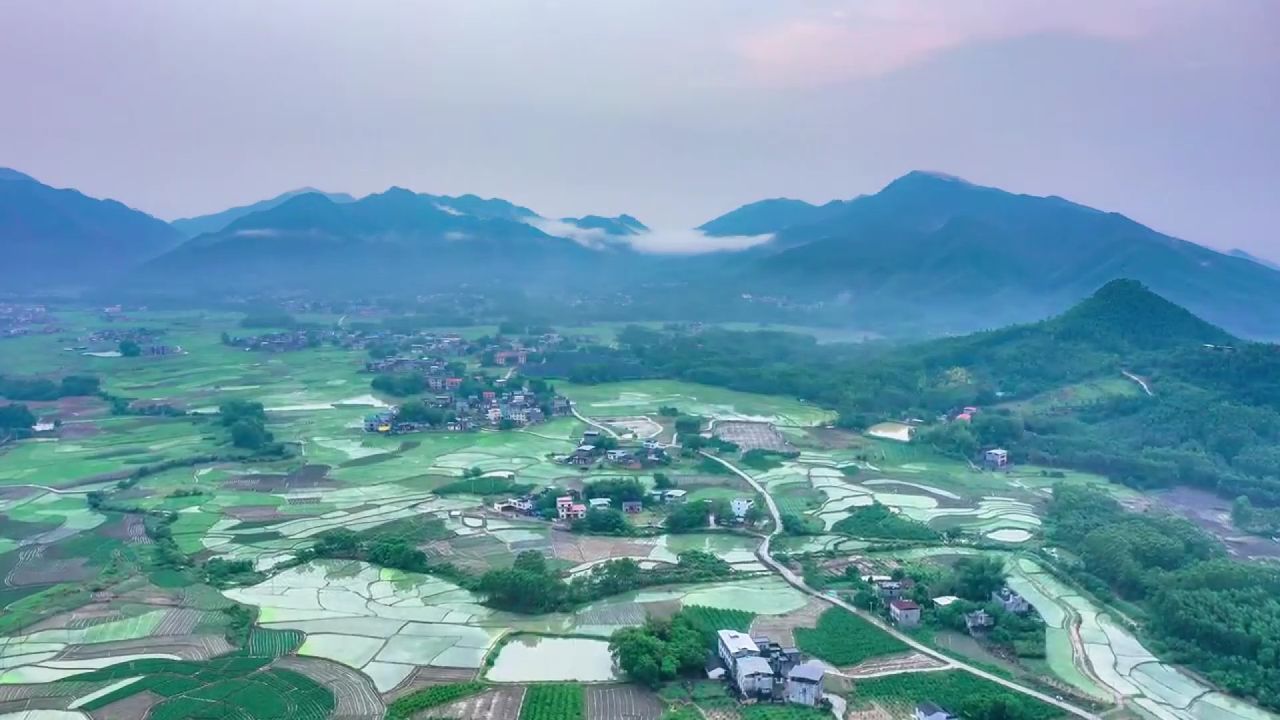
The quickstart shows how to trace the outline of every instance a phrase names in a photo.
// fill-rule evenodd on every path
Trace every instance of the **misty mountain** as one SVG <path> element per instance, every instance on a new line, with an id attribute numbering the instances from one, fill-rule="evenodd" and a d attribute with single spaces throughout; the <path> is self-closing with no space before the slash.
<path id="1" fill-rule="evenodd" d="M 183 239 L 179 233 L 163 221 L 114 201 L 89 197 L 73 189 L 55 189 L 15 170 L 0 167 L 0 257 L 4 258 L 4 284 L 7 289 L 47 291 L 99 284 L 136 265 L 177 245 Z"/>
<path id="2" fill-rule="evenodd" d="M 820 297 L 838 297 L 862 317 L 908 313 L 926 324 L 932 315 L 940 320 L 934 329 L 959 331 L 1038 319 L 1061 311 L 1114 278 L 1132 278 L 1217 324 L 1247 335 L 1272 335 L 1280 324 L 1280 272 L 1157 232 L 1119 214 L 1103 212 L 1059 198 L 1015 194 L 932 173 L 912 172 L 894 181 L 878 193 L 850 201 L 838 212 L 806 224 L 787 226 L 764 248 L 774 251 L 757 258 L 742 275 L 761 287 Z"/>
<path id="3" fill-rule="evenodd" d="M 324 193 L 311 187 L 307 187 L 286 192 L 269 199 L 247 205 L 234 207 L 216 213 L 174 220 L 170 224 L 187 237 L 194 237 L 202 234 L 221 230 L 234 221 L 247 215 L 272 209 L 299 195 L 314 193 L 323 195 L 336 203 L 351 202 L 355 199 L 347 193 Z"/>
<path id="4" fill-rule="evenodd" d="M 606 217 L 595 215 L 589 215 L 578 218 L 567 217 L 560 220 L 584 230 L 599 230 L 613 236 L 628 236 L 648 232 L 649 228 L 634 217 L 626 214 L 613 217 Z"/>
<path id="5" fill-rule="evenodd" d="M 295 196 L 275 207 L 241 217 L 218 232 L 201 235 L 141 267 L 132 277 L 133 285 L 151 289 L 203 291 L 218 288 L 231 291 L 308 290 L 319 292 L 429 292 L 442 287 L 473 285 L 492 288 L 561 282 L 586 268 L 603 268 L 617 253 L 587 249 L 568 239 L 551 236 L 524 221 L 537 215 L 508 201 L 482 199 L 471 195 L 454 198 L 415 193 L 401 188 L 394 188 L 343 204 L 317 192 Z"/>
<path id="6" fill-rule="evenodd" d="M 1241 249 L 1234 249 L 1226 253 L 1231 256 L 1244 259 L 1274 270 L 1280 271 L 1280 264 L 1271 261 L 1257 256 Z"/>
<path id="7" fill-rule="evenodd" d="M 853 201 L 833 200 L 821 206 L 791 198 L 775 198 L 750 203 L 718 217 L 696 228 L 710 236 L 755 236 L 776 233 L 791 227 L 809 225 L 840 215 Z"/>

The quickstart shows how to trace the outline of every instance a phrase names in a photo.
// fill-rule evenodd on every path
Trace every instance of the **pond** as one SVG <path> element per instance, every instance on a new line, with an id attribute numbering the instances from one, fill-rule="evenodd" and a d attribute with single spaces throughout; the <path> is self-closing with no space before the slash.
<path id="1" fill-rule="evenodd" d="M 1023 529 L 1009 528 L 1003 528 L 987 533 L 986 537 L 1000 542 L 1017 543 L 1025 542 L 1031 538 L 1032 534 L 1028 531 Z"/>
<path id="2" fill-rule="evenodd" d="M 556 638 L 533 636 L 519 636 L 501 648 L 492 666 L 486 674 L 486 679 L 496 682 L 560 682 L 564 681 L 603 682 L 618 679 L 607 641 L 577 638 Z"/>

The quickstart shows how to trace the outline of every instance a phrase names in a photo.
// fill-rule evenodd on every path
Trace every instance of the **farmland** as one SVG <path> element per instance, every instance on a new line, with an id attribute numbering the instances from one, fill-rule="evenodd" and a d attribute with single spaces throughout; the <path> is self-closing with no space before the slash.
<path id="1" fill-rule="evenodd" d="M 906 646 L 865 620 L 839 608 L 829 608 L 819 618 L 814 629 L 803 628 L 794 630 L 797 646 L 802 650 L 837 666 L 851 666 L 870 658 L 907 650 Z"/>
<path id="2" fill-rule="evenodd" d="M 680 611 L 701 630 L 757 630 L 849 672 L 886 676 L 833 685 L 855 706 L 865 701 L 898 708 L 915 690 L 957 700 L 990 689 L 959 671 L 892 673 L 942 666 L 869 623 L 793 587 L 756 556 L 770 523 L 673 534 L 662 527 L 670 507 L 647 503 L 623 535 L 592 535 L 559 523 L 493 511 L 494 497 L 551 486 L 578 493 L 594 480 L 635 478 L 646 491 L 656 483 L 652 470 L 568 466 L 553 459 L 574 449 L 589 425 L 571 416 L 519 429 L 384 436 L 362 430 L 364 415 L 403 400 L 372 391 L 363 352 L 327 346 L 289 353 L 248 353 L 219 343 L 220 332 L 237 332 L 238 314 L 148 312 L 136 321 L 163 328 L 187 353 L 158 358 L 90 357 L 64 350 L 75 338 L 52 336 L 0 343 L 0 365 L 6 372 L 95 373 L 107 393 L 199 412 L 176 416 L 113 415 L 106 399 L 92 396 L 31 404 L 39 416 L 62 421 L 57 431 L 0 446 L 0 685 L 24 703 L 119 717 L 382 717 L 533 718 L 677 717 L 692 708 L 683 699 L 668 707 L 650 690 L 626 682 L 607 650 L 611 633 Z M 1107 607 L 1033 563 L 1044 542 L 1043 507 L 1055 482 L 1102 487 L 1127 502 L 1141 497 L 1090 474 L 1024 466 L 1002 473 L 984 472 L 914 443 L 826 427 L 836 416 L 808 402 L 668 380 L 557 386 L 586 417 L 624 434 L 671 440 L 670 408 L 719 422 L 739 440 L 788 450 L 764 463 L 747 463 L 739 450 L 720 454 L 760 483 L 786 514 L 800 517 L 813 534 L 775 536 L 771 548 L 797 572 L 832 583 L 828 591 L 850 600 L 858 588 L 847 567 L 883 574 L 949 567 L 959 558 L 990 552 L 1009 559 L 1009 581 L 1044 617 L 1045 659 L 1016 667 L 1021 675 L 1105 705 L 1116 698 L 1170 717 L 1262 718 L 1153 657 Z M 494 608 L 476 582 L 488 572 L 510 569 L 525 551 L 535 551 L 567 582 L 611 560 L 630 559 L 642 570 L 673 566 L 681 554 L 696 550 L 723 560 L 735 572 L 726 579 L 621 592 L 551 614 L 520 614 Z M 740 476 L 677 452 L 663 471 L 694 504 L 760 497 Z M 284 453 L 255 455 L 233 447 L 216 411 L 227 399 L 263 402 L 266 428 L 287 447 Z M 413 572 L 347 556 L 314 556 L 318 539 L 346 530 L 368 544 L 410 547 L 425 559 Z M 739 705 L 716 686 L 695 701 L 714 718 L 807 720 L 815 714 L 795 708 Z M 97 315 L 71 313 L 66 321 L 84 330 L 104 327 Z M 903 519 L 920 532 L 899 533 Z"/>
<path id="3" fill-rule="evenodd" d="M 569 684 L 533 685 L 526 694 L 519 718 L 521 720 L 586 720 L 585 712 L 586 706 L 583 686 Z"/>

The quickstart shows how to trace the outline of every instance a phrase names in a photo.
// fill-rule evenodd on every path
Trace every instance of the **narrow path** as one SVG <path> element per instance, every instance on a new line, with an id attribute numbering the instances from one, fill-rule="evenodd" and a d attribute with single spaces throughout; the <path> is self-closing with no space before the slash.
<path id="1" fill-rule="evenodd" d="M 1127 370 L 1121 370 L 1122 374 L 1129 379 L 1137 383 L 1148 396 L 1154 396 L 1154 394 L 1145 380 L 1133 373 Z"/>
<path id="2" fill-rule="evenodd" d="M 1099 716 L 1075 705 L 949 657 L 899 631 L 877 616 L 862 610 L 838 598 L 820 593 L 809 586 L 798 576 L 788 568 L 775 560 L 770 553 L 770 545 L 773 538 L 781 532 L 781 516 L 772 495 L 753 477 L 728 461 L 702 450 L 701 455 L 721 464 L 744 480 L 763 496 L 774 523 L 774 529 L 764 538 L 756 553 L 760 560 L 798 590 L 855 614 L 917 651 L 958 669 L 1058 708 L 1077 717 L 1089 720 L 1100 720 Z"/>
<path id="3" fill-rule="evenodd" d="M 611 437 L 615 439 L 620 439 L 618 434 L 610 428 L 585 416 L 578 411 L 575 403 L 570 403 L 571 411 L 574 416 L 581 421 L 604 432 Z"/>

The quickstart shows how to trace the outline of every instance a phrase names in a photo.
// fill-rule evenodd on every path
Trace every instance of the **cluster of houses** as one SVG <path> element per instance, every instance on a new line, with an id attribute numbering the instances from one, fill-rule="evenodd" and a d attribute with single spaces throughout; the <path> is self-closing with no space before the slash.
<path id="1" fill-rule="evenodd" d="M 246 337 L 232 336 L 224 333 L 222 337 L 222 344 L 250 351 L 278 353 L 298 351 L 319 346 L 322 342 L 321 333 L 314 330 L 291 330 Z"/>
<path id="2" fill-rule="evenodd" d="M 454 431 L 471 431 L 486 427 L 500 427 L 506 424 L 524 426 L 541 423 L 548 419 L 547 409 L 553 417 L 570 414 L 570 406 L 567 398 L 557 394 L 552 396 L 549 402 L 543 402 L 533 391 L 522 388 L 513 390 L 485 390 L 465 396 L 455 392 L 462 384 L 462 378 L 440 378 L 443 392 L 423 399 L 428 406 L 441 411 L 442 422 L 436 424 L 402 419 L 399 415 L 399 408 L 395 407 L 365 417 L 363 427 L 366 432 L 385 434 L 401 434 L 431 430 Z"/>
<path id="3" fill-rule="evenodd" d="M 53 317 L 44 305 L 35 305 L 0 303 L 0 338 L 11 337 L 17 337 L 35 334 L 50 334 L 61 331 L 56 325 Z"/>
<path id="4" fill-rule="evenodd" d="M 648 439 L 643 441 L 637 446 L 606 448 L 600 444 L 600 430 L 589 430 L 584 432 L 580 442 L 573 452 L 563 458 L 564 463 L 572 466 L 587 467 L 604 463 L 631 470 L 637 470 L 658 465 L 666 465 L 670 459 L 664 447 L 656 440 Z"/>
<path id="5" fill-rule="evenodd" d="M 918 626 L 921 620 L 921 605 L 903 596 L 915 587 L 914 581 L 909 578 L 897 580 L 881 576 L 868 576 L 863 579 L 873 584 L 881 598 L 886 602 L 891 620 L 900 627 L 907 628 Z M 991 601 L 998 604 L 1008 613 L 1024 614 L 1032 610 L 1030 603 L 1017 592 L 1006 586 L 992 593 Z M 965 614 L 965 621 L 968 632 L 972 635 L 981 634 L 995 625 L 995 617 L 981 608 Z M 960 599 L 954 596 L 940 596 L 931 599 L 935 606 L 944 607 Z"/>
<path id="6" fill-rule="evenodd" d="M 824 703 L 823 684 L 826 669 L 814 660 L 803 661 L 798 648 L 784 647 L 764 636 L 753 637 L 748 634 L 723 628 L 717 632 L 717 656 L 708 666 L 708 677 L 715 679 L 727 679 L 743 699 L 791 703 L 813 707 Z"/>

